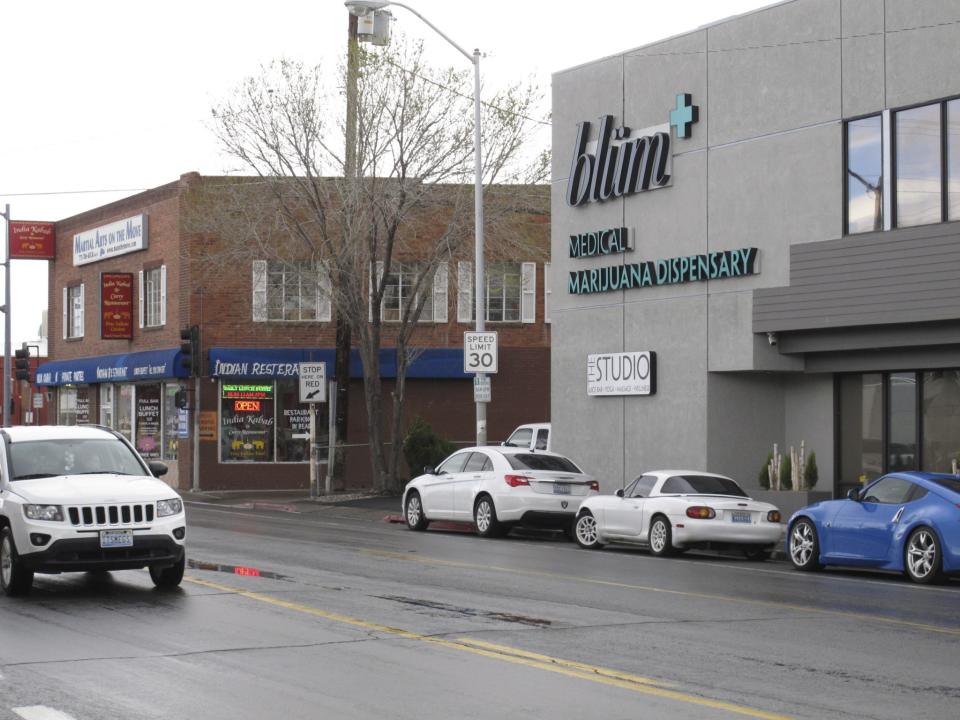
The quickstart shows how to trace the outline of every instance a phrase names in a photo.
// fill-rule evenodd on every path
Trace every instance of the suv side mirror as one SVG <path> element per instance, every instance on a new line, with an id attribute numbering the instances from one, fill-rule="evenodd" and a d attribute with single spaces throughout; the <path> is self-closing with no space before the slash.
<path id="1" fill-rule="evenodd" d="M 147 463 L 150 471 L 153 476 L 158 478 L 168 473 L 168 468 L 166 464 L 162 462 L 156 461 L 151 461 Z"/>
<path id="2" fill-rule="evenodd" d="M 860 502 L 861 499 L 859 490 L 855 488 L 851 488 L 847 494 L 847 498 L 856 502 Z"/>

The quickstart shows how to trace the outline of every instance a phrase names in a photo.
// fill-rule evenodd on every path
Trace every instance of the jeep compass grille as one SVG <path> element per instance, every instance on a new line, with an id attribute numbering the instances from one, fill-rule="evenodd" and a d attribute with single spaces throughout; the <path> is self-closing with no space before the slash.
<path id="1" fill-rule="evenodd" d="M 109 526 L 138 524 L 146 522 L 152 522 L 154 518 L 154 507 L 152 503 L 146 504 L 136 504 L 84 506 L 67 508 L 68 515 L 70 522 L 73 526 Z"/>

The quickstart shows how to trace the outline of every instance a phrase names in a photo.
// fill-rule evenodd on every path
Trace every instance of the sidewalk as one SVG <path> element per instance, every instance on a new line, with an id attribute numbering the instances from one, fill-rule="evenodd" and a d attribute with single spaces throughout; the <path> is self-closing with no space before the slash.
<path id="1" fill-rule="evenodd" d="M 383 519 L 388 515 L 400 517 L 400 496 L 387 496 L 358 492 L 332 494 L 311 499 L 307 490 L 269 491 L 245 490 L 231 491 L 202 491 L 180 490 L 179 494 L 188 505 L 213 505 L 230 508 L 265 510 L 302 514 L 326 512 L 375 519 Z"/>

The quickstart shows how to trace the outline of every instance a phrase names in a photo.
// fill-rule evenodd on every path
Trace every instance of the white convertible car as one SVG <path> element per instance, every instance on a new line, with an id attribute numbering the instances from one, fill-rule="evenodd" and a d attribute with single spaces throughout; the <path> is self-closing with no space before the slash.
<path id="1" fill-rule="evenodd" d="M 753 500 L 730 478 L 705 472 L 681 470 L 660 470 L 645 473 L 615 495 L 598 495 L 585 499 L 578 509 L 575 530 L 576 541 L 584 548 L 598 548 L 613 542 L 646 544 L 654 556 L 665 556 L 696 547 L 716 549 L 741 549 L 749 559 L 766 560 L 783 535 L 780 513 L 774 505 Z"/>

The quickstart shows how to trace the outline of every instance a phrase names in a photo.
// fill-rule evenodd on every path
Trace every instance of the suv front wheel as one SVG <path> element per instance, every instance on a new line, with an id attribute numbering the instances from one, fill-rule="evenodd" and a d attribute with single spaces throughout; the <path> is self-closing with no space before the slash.
<path id="1" fill-rule="evenodd" d="M 27 594 L 31 588 L 33 579 L 33 572 L 25 568 L 17 552 L 10 527 L 3 527 L 0 531 L 0 586 L 7 596 L 21 596 Z"/>
<path id="2" fill-rule="evenodd" d="M 171 566 L 162 567 L 158 566 L 150 566 L 149 570 L 152 581 L 157 588 L 164 589 L 174 588 L 180 585 L 184 574 L 185 564 L 185 556 L 181 556 L 179 562 Z"/>

